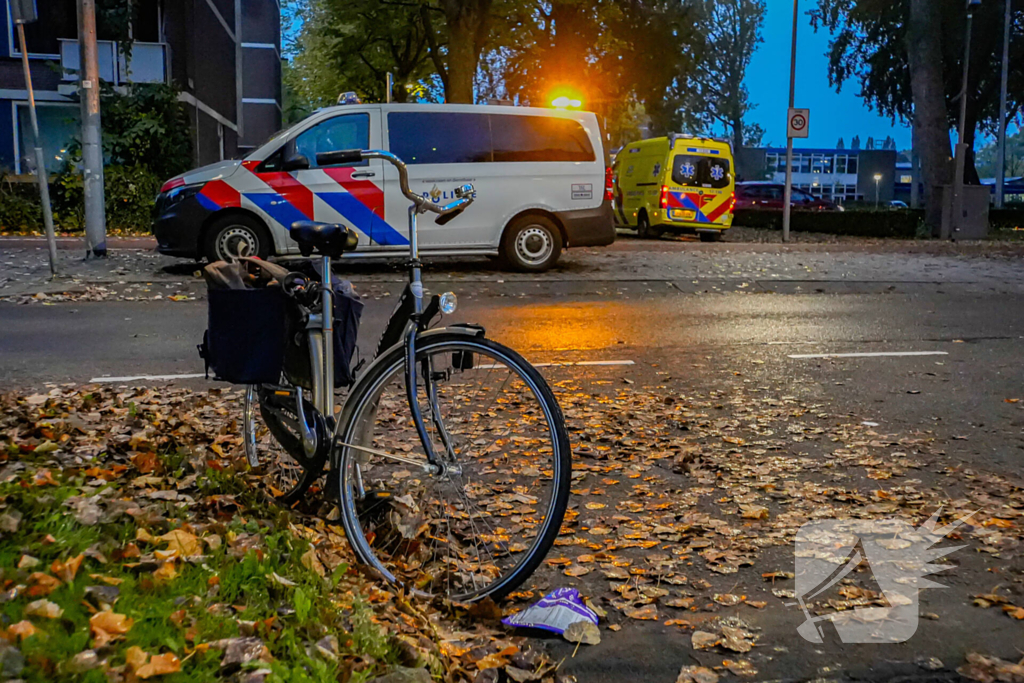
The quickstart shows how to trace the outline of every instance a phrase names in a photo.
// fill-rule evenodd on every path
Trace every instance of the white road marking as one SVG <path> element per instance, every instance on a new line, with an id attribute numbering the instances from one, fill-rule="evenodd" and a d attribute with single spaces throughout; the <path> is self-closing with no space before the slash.
<path id="1" fill-rule="evenodd" d="M 95 377 L 88 381 L 91 383 L 119 383 L 139 381 L 168 381 L 206 378 L 206 373 L 197 373 L 195 374 L 143 375 L 116 377 Z M 537 368 L 568 366 L 631 366 L 636 364 L 631 360 L 610 360 L 606 361 L 580 361 L 574 362 L 570 361 L 560 362 L 536 363 L 532 365 Z M 492 364 L 487 365 L 477 365 L 474 369 L 494 369 L 503 366 Z"/>
<path id="2" fill-rule="evenodd" d="M 538 368 L 571 366 L 631 366 L 636 364 L 631 360 L 609 360 L 607 361 L 580 361 L 574 362 L 570 361 L 560 362 L 532 363 L 533 366 Z M 483 365 L 473 366 L 477 369 L 494 369 L 502 366 L 494 364 Z"/>
<path id="3" fill-rule="evenodd" d="M 185 379 L 191 379 L 206 378 L 206 373 L 199 373 L 195 374 L 154 375 L 143 375 L 119 377 L 98 377 L 90 379 L 90 383 L 115 383 L 137 381 L 169 381 Z"/>
<path id="4" fill-rule="evenodd" d="M 883 357 L 935 356 L 942 355 L 950 355 L 946 352 L 938 351 L 907 351 L 905 352 L 880 352 L 858 353 L 794 354 L 788 356 L 788 358 L 795 359 L 815 359 L 848 358 Z"/>

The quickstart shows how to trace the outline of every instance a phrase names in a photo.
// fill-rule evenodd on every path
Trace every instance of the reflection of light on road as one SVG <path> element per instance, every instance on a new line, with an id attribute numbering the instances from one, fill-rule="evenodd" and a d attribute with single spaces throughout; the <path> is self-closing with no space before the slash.
<path id="1" fill-rule="evenodd" d="M 594 302 L 587 303 L 536 305 L 506 309 L 507 319 L 515 323 L 505 331 L 506 343 L 515 348 L 554 351 L 603 349 L 614 345 L 623 338 L 623 330 L 616 322 L 621 321 L 622 307 L 616 304 Z"/>

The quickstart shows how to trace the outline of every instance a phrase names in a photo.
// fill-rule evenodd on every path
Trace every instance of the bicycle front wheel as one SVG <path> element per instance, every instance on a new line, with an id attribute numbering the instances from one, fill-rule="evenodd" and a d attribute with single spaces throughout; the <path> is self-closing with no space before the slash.
<path id="1" fill-rule="evenodd" d="M 498 599 L 515 589 L 538 567 L 558 536 L 568 500 L 571 477 L 570 447 L 563 416 L 554 396 L 541 374 L 517 353 L 495 342 L 458 333 L 425 336 L 417 350 L 417 397 L 435 452 L 444 465 L 442 473 L 432 473 L 413 421 L 406 392 L 404 348 L 396 349 L 370 368 L 353 391 L 341 425 L 337 474 L 343 525 L 357 557 L 390 580 L 408 585 L 414 592 L 468 602 L 489 596 Z"/>

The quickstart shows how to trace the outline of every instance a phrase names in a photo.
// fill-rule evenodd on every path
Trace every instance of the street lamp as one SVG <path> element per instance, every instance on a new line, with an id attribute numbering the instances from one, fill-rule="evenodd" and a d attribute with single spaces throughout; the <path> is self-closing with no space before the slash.
<path id="1" fill-rule="evenodd" d="M 873 177 L 875 181 L 876 187 L 876 202 L 875 206 L 876 210 L 879 208 L 879 204 L 880 186 L 879 184 L 882 178 L 882 174 L 875 174 Z"/>

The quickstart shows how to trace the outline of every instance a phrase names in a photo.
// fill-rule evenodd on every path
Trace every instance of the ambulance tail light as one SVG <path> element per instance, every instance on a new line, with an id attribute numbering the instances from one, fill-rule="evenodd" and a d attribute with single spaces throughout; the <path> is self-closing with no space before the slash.
<path id="1" fill-rule="evenodd" d="M 668 209 L 668 204 L 669 190 L 668 186 L 662 186 L 661 190 L 659 206 L 663 209 Z"/>
<path id="2" fill-rule="evenodd" d="M 727 213 L 734 214 L 736 203 L 736 193 L 732 191 L 729 207 Z"/>
<path id="3" fill-rule="evenodd" d="M 604 201 L 612 201 L 614 197 L 614 188 L 613 184 L 614 180 L 614 174 L 612 166 L 606 167 L 605 176 Z"/>

